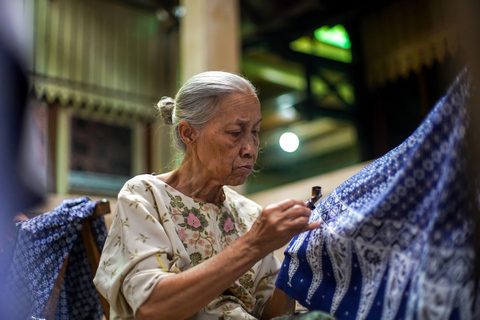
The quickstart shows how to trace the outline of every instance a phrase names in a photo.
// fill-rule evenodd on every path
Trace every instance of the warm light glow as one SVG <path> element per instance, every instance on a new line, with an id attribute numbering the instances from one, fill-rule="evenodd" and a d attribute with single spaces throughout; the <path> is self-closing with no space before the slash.
<path id="1" fill-rule="evenodd" d="M 291 132 L 287 132 L 282 134 L 279 140 L 280 147 L 285 151 L 288 152 L 292 152 L 296 151 L 299 145 L 299 139 L 296 134 L 295 134 Z"/>

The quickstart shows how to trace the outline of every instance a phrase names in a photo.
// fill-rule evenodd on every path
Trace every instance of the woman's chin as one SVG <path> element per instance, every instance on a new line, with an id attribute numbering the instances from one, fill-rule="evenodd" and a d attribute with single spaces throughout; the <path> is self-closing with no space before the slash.
<path id="1" fill-rule="evenodd" d="M 243 175 L 241 176 L 236 176 L 229 179 L 228 178 L 228 183 L 226 183 L 227 185 L 234 186 L 238 186 L 242 185 L 246 182 L 248 175 L 243 176 Z"/>

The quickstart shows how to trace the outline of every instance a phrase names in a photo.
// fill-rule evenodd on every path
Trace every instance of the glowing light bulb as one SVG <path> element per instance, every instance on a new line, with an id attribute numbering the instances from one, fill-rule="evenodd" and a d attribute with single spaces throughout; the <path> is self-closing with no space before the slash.
<path id="1" fill-rule="evenodd" d="M 299 139 L 296 134 L 295 134 L 291 132 L 286 132 L 281 135 L 281 136 L 279 140 L 280 147 L 285 151 L 290 153 L 296 151 L 299 145 Z"/>

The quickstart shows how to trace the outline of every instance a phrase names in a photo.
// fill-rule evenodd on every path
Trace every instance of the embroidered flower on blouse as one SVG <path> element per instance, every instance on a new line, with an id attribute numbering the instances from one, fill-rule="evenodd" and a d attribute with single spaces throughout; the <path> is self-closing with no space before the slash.
<path id="1" fill-rule="evenodd" d="M 185 230 L 186 229 L 179 229 L 178 231 L 178 235 L 181 241 L 184 242 L 185 242 L 188 237 L 188 235 Z"/>
<path id="2" fill-rule="evenodd" d="M 235 228 L 234 217 L 227 212 L 222 212 L 222 214 L 219 220 L 219 226 L 224 236 L 230 235 L 235 233 Z"/>
<path id="3" fill-rule="evenodd" d="M 184 221 L 185 222 L 177 224 L 181 227 L 186 228 L 192 230 L 196 232 L 203 232 L 206 230 L 204 229 L 208 227 L 208 222 L 206 219 L 204 214 L 200 213 L 200 210 L 196 208 L 189 208 L 185 207 L 182 213 L 183 219 L 184 217 Z M 195 237 L 198 238 L 198 235 Z"/>
<path id="4" fill-rule="evenodd" d="M 239 283 L 245 287 L 245 288 L 249 289 L 254 287 L 254 282 L 251 274 L 250 273 L 246 273 L 239 279 Z"/>
<path id="5" fill-rule="evenodd" d="M 202 262 L 202 256 L 199 252 L 195 252 L 191 254 L 190 253 L 190 258 L 192 266 L 194 266 Z"/>
<path id="6" fill-rule="evenodd" d="M 191 213 L 190 213 L 187 218 L 187 224 L 194 227 L 195 228 L 197 228 L 201 226 L 201 224 L 198 218 L 196 217 Z"/>
<path id="7" fill-rule="evenodd" d="M 231 219 L 229 218 L 228 218 L 225 223 L 224 226 L 224 231 L 227 233 L 232 230 L 234 229 L 234 225 Z"/>
<path id="8" fill-rule="evenodd" d="M 170 203 L 171 207 L 182 209 L 185 206 L 181 197 L 177 195 L 178 196 L 173 196 L 169 193 L 167 192 L 170 198 Z"/>

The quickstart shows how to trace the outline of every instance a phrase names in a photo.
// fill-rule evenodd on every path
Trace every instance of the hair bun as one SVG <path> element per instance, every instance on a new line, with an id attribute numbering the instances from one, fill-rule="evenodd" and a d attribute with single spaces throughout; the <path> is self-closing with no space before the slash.
<path id="1" fill-rule="evenodd" d="M 157 104 L 157 108 L 159 112 L 160 116 L 161 116 L 165 124 L 170 125 L 174 124 L 173 123 L 173 113 L 175 105 L 175 101 L 172 98 L 165 96 L 160 99 L 160 100 Z"/>

